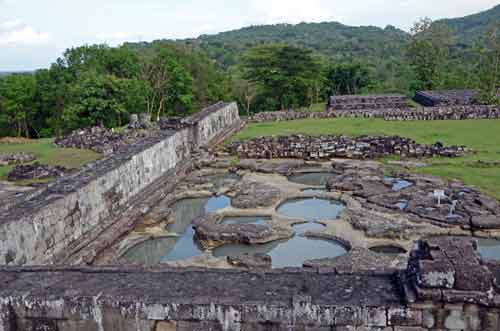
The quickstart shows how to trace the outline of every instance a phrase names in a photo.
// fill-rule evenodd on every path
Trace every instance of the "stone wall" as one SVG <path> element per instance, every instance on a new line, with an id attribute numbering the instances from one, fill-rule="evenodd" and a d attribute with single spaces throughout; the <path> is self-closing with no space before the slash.
<path id="1" fill-rule="evenodd" d="M 414 108 L 395 108 L 373 109 L 351 110 L 338 110 L 326 112 L 303 112 L 287 111 L 265 112 L 257 113 L 249 119 L 249 122 L 266 122 L 285 121 L 312 118 L 378 118 L 386 120 L 402 121 L 425 120 L 455 120 L 478 119 L 500 119 L 500 106 L 448 106 L 444 107 Z"/>
<path id="2" fill-rule="evenodd" d="M 372 159 L 395 155 L 403 157 L 431 157 L 435 156 L 454 157 L 463 156 L 466 150 L 463 146 L 444 146 L 440 143 L 429 145 L 418 144 L 413 140 L 396 136 L 369 137 L 365 136 L 355 138 L 344 136 L 321 136 L 289 135 L 291 136 L 267 137 L 254 138 L 244 141 L 235 141 L 228 147 L 231 153 L 237 155 L 242 158 L 255 159 L 294 158 L 309 160 L 339 158 L 362 159 Z"/>
<path id="3" fill-rule="evenodd" d="M 132 200 L 144 198 L 139 193 L 167 173 L 188 160 L 193 152 L 199 147 L 208 145 L 210 140 L 239 123 L 238 111 L 235 103 L 226 104 L 221 103 L 204 110 L 193 118 L 193 125 L 178 131 L 164 131 L 157 136 L 142 140 L 119 152 L 85 167 L 74 175 L 60 179 L 32 198 L 0 213 L 0 264 L 45 264 L 54 262 L 57 255 L 91 233 L 101 229 L 126 211 Z"/>
<path id="4" fill-rule="evenodd" d="M 473 90 L 443 90 L 439 91 L 417 91 L 415 95 L 414 100 L 424 106 L 431 107 L 438 106 L 461 105 L 472 105 L 477 102 L 478 97 L 480 96 L 478 92 Z"/>
<path id="5" fill-rule="evenodd" d="M 413 252 L 408 270 L 400 272 L 369 271 L 357 272 L 340 271 L 334 268 L 284 269 L 269 271 L 231 271 L 196 269 L 145 269 L 128 267 L 84 268 L 0 267 L 0 331 L 31 330 L 62 331 L 89 330 L 179 331 L 208 330 L 233 331 L 247 330 L 330 331 L 338 330 L 411 331 L 441 330 L 448 331 L 498 331 L 500 326 L 498 283 L 500 268 L 498 263 L 483 261 L 477 253 L 474 240 L 466 238 L 441 237 L 418 242 Z"/>
<path id="6" fill-rule="evenodd" d="M 381 94 L 379 95 L 349 95 L 331 96 L 328 103 L 327 108 L 329 110 L 352 110 L 375 109 L 400 108 L 405 108 L 409 107 L 408 97 L 398 94 Z"/>

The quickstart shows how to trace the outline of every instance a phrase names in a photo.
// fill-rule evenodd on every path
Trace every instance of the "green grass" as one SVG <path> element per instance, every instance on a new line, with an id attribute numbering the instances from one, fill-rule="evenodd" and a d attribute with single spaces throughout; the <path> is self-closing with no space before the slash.
<path id="1" fill-rule="evenodd" d="M 71 169 L 78 168 L 87 163 L 99 159 L 102 155 L 89 150 L 58 148 L 54 145 L 52 139 L 39 139 L 29 143 L 23 144 L 0 144 L 0 153 L 10 153 L 23 152 L 34 153 L 37 157 L 37 161 L 43 164 L 56 165 L 63 166 Z M 0 166 L 0 180 L 6 180 L 7 174 L 11 171 L 14 166 Z M 33 183 L 24 181 L 19 183 L 25 185 Z"/>
<path id="2" fill-rule="evenodd" d="M 392 121 L 385 121 L 377 119 L 308 119 L 286 122 L 260 123 L 250 124 L 231 140 L 244 140 L 259 136 L 302 134 L 316 135 L 327 134 L 342 134 L 351 136 L 368 135 L 398 135 L 414 139 L 419 143 L 430 144 L 440 141 L 448 145 L 464 145 L 476 152 L 461 158 L 435 158 L 426 160 L 430 166 L 414 170 L 419 172 L 443 177 L 449 179 L 459 179 L 470 185 L 476 186 L 486 193 L 500 199 L 500 165 L 493 165 L 487 166 L 478 164 L 477 161 L 500 161 L 500 120 L 435 121 L 410 121 L 406 122 Z"/>

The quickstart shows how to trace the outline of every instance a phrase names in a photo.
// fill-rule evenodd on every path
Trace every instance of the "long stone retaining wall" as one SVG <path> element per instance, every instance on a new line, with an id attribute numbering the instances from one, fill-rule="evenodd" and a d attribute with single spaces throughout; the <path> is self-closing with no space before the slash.
<path id="1" fill-rule="evenodd" d="M 250 122 L 274 122 L 313 118 L 378 118 L 390 121 L 436 120 L 456 120 L 479 119 L 500 119 L 500 105 L 494 106 L 454 106 L 440 107 L 418 108 L 396 108 L 374 109 L 346 110 L 337 110 L 325 112 L 304 112 L 286 111 L 264 112 L 258 113 L 247 120 Z"/>
<path id="2" fill-rule="evenodd" d="M 98 229 L 102 229 L 114 219 L 125 212 L 134 199 L 146 198 L 140 194 L 145 189 L 166 174 L 188 161 L 195 150 L 206 145 L 231 128 L 240 124 L 236 103 L 219 103 L 192 117 L 192 125 L 177 131 L 165 131 L 157 137 L 145 139 L 118 153 L 85 167 L 76 174 L 57 181 L 35 196 L 5 211 L 0 214 L 0 264 L 48 264 L 56 262 L 56 257 L 80 240 Z"/>
<path id="3" fill-rule="evenodd" d="M 127 267 L 87 268 L 28 267 L 0 267 L 0 330 L 89 331 L 115 330 L 154 331 L 238 331 L 246 330 L 329 331 L 335 330 L 414 331 L 438 330 L 453 331 L 498 331 L 500 326 L 499 263 L 482 261 L 476 250 L 475 241 L 467 238 L 445 237 L 419 241 L 412 252 L 408 269 L 400 272 L 388 271 L 365 271 L 361 273 L 347 273 L 336 268 L 282 269 L 270 271 L 259 271 L 187 269 L 146 269 Z"/>

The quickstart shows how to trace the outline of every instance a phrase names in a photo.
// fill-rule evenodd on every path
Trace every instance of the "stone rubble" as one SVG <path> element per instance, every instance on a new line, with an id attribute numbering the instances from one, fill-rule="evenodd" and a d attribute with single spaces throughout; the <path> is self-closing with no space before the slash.
<path id="1" fill-rule="evenodd" d="M 318 136 L 290 135 L 292 136 L 268 137 L 254 138 L 243 142 L 239 141 L 233 142 L 229 147 L 230 152 L 242 158 L 263 159 L 286 158 L 295 158 L 307 160 L 313 160 L 337 158 L 364 159 L 372 159 L 395 155 L 395 156 L 418 158 L 439 156 L 450 157 L 457 157 L 465 155 L 466 148 L 462 146 L 446 146 L 438 142 L 433 145 L 421 145 L 410 139 L 396 136 L 367 137 L 367 136 L 354 138 L 343 136 Z"/>
<path id="2" fill-rule="evenodd" d="M 32 164 L 23 165 L 19 165 L 15 166 L 13 170 L 7 176 L 9 181 L 30 180 L 45 179 L 63 177 L 69 172 L 69 169 L 59 166 L 53 166 L 42 164 L 36 162 Z"/>
<path id="3" fill-rule="evenodd" d="M 0 166 L 12 165 L 15 164 L 31 162 L 35 160 L 36 160 L 36 156 L 32 153 L 20 152 L 16 153 L 10 154 L 0 154 Z"/>

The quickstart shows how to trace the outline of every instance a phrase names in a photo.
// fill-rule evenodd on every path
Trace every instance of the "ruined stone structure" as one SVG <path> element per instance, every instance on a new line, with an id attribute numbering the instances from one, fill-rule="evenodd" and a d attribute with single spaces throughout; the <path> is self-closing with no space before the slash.
<path id="1" fill-rule="evenodd" d="M 382 94 L 380 95 L 351 95 L 331 96 L 328 103 L 327 108 L 328 111 L 343 110 L 353 110 L 376 109 L 399 108 L 405 108 L 409 107 L 408 99 L 406 96 L 398 94 Z"/>
<path id="2" fill-rule="evenodd" d="M 0 206 L 0 265 L 0 298 L 0 331 L 36 330 L 53 331 L 107 330 L 184 331 L 280 330 L 295 331 L 417 331 L 500 330 L 500 263 L 484 260 L 477 252 L 483 238 L 500 238 L 500 202 L 462 183 L 402 171 L 388 174 L 384 164 L 374 161 L 360 160 L 388 155 L 457 157 L 468 151 L 464 147 L 436 145 L 426 146 L 401 137 L 311 137 L 297 136 L 255 139 L 244 143 L 233 143 L 228 150 L 210 148 L 242 126 L 236 104 L 218 103 L 189 118 L 161 119 L 155 133 L 43 188 L 25 193 L 7 188 L 0 192 L 10 201 Z M 216 249 L 229 245 L 258 246 L 300 238 L 310 242 L 328 241 L 330 250 L 339 249 L 340 254 L 300 259 L 303 268 L 272 269 L 276 257 L 269 252 L 243 255 L 215 254 Z M 149 240 L 163 239 L 193 242 L 194 237 L 199 245 L 199 255 L 175 260 L 148 263 L 126 258 L 126 253 Z M 313 206 L 302 216 L 279 212 L 288 202 L 323 202 L 317 209 L 328 207 L 329 213 L 310 220 Z M 205 210 L 206 204 L 175 206 L 189 199 L 217 199 L 222 195 L 230 201 L 215 212 Z M 169 228 L 181 212 L 187 212 L 186 232 Z M 301 178 L 311 174 L 326 176 L 313 185 Z M 234 219 L 257 216 L 261 221 L 241 222 Z M 432 193 L 438 191 L 443 193 L 438 203 Z M 365 111 L 348 109 L 345 114 Z"/>
<path id="3" fill-rule="evenodd" d="M 417 91 L 415 95 L 414 100 L 424 106 L 429 107 L 443 106 L 458 105 L 472 105 L 477 103 L 477 98 L 479 97 L 479 93 L 477 91 L 469 90 L 443 90 L 441 91 Z"/>
<path id="4" fill-rule="evenodd" d="M 60 179 L 35 195 L 0 213 L 0 262 L 4 264 L 45 264 L 60 261 L 61 257 L 78 250 L 81 244 L 90 242 L 95 235 L 110 225 L 136 202 L 149 198 L 144 193 L 150 185 L 160 183 L 188 163 L 192 154 L 199 148 L 207 145 L 240 124 L 236 103 L 220 103 L 202 111 L 193 118 L 193 125 L 179 131 L 164 131 L 158 135 L 141 141 L 123 150 L 93 164 L 87 166 L 77 173 Z"/>
<path id="5" fill-rule="evenodd" d="M 276 158 L 295 158 L 308 160 L 338 158 L 365 159 L 371 159 L 394 155 L 405 157 L 428 157 L 439 156 L 454 157 L 463 156 L 466 147 L 458 146 L 446 147 L 439 143 L 432 145 L 423 145 L 406 138 L 396 137 L 361 137 L 353 138 L 345 136 L 321 136 L 317 137 L 301 135 L 292 135 L 290 136 L 254 138 L 243 142 L 239 141 L 233 142 L 229 148 L 231 152 L 243 158 L 258 159 L 265 158 L 269 159 Z"/>
<path id="6" fill-rule="evenodd" d="M 475 249 L 475 243 L 467 239 L 447 237 L 420 241 L 412 253 L 408 270 L 401 272 L 379 272 L 345 273 L 334 267 L 267 271 L 227 271 L 191 269 L 161 269 L 149 270 L 128 267 L 110 268 L 0 267 L 0 331 L 31 330 L 96 330 L 166 330 L 181 331 L 204 330 L 369 330 L 404 331 L 447 330 L 496 331 L 500 328 L 498 308 L 500 296 L 497 279 L 500 274 L 500 264 L 481 260 Z"/>
<path id="7" fill-rule="evenodd" d="M 287 111 L 265 112 L 257 113 L 249 119 L 249 122 L 267 122 L 286 121 L 311 118 L 378 118 L 386 120 L 403 121 L 426 120 L 457 120 L 480 119 L 500 119 L 500 106 L 478 106 L 451 106 L 435 107 L 413 108 L 391 108 L 371 109 L 349 110 L 338 110 L 326 112 L 305 112 Z"/>

